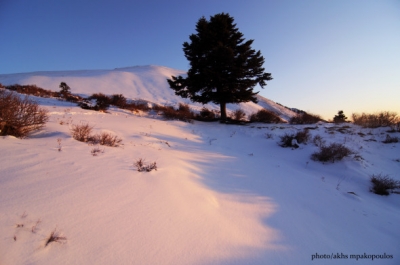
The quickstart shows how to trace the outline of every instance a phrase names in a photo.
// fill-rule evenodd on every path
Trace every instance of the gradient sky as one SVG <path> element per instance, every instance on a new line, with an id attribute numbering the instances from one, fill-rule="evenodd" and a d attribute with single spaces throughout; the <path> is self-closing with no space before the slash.
<path id="1" fill-rule="evenodd" d="M 176 0 L 164 1 L 146 0 L 140 1 L 103 0 L 0 0 L 0 74 L 40 71 L 98 69 L 111 69 L 119 67 L 154 64 L 188 71 L 189 65 L 182 51 L 182 45 L 195 30 L 195 24 L 202 15 L 207 18 L 221 12 L 229 13 L 246 39 L 254 39 L 253 49 L 260 50 L 265 59 L 264 69 L 275 78 L 263 89 L 257 88 L 263 96 L 287 106 L 294 107 L 331 119 L 341 109 L 349 118 L 353 112 L 395 111 L 400 114 L 400 0 L 394 0 L 286 0 L 258 0 L 236 1 L 220 0 L 182 1 Z"/>

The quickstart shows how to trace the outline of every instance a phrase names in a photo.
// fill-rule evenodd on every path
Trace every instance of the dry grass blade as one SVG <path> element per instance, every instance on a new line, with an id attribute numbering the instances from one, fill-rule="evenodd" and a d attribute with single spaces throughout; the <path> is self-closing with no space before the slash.
<path id="1" fill-rule="evenodd" d="M 55 231 L 57 230 L 55 228 L 51 233 L 49 237 L 47 239 L 45 245 L 45 247 L 49 244 L 53 242 L 62 243 L 64 243 L 67 239 L 67 238 L 60 235 L 59 232 Z"/>

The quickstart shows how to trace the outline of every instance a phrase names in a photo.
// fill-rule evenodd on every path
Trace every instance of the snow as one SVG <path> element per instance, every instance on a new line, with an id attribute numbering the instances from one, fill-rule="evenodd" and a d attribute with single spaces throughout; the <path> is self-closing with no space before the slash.
<path id="1" fill-rule="evenodd" d="M 400 204 L 399 195 L 379 196 L 370 192 L 370 175 L 382 173 L 400 181 L 400 144 L 383 144 L 388 128 L 366 129 L 351 125 L 337 125 L 321 123 L 313 126 L 280 124 L 223 125 L 216 122 L 194 122 L 166 121 L 157 115 L 131 112 L 113 108 L 107 113 L 84 110 L 69 102 L 32 97 L 49 111 L 50 119 L 45 128 L 25 140 L 10 136 L 0 137 L 0 264 L 264 264 L 400 264 Z M 63 81 L 70 85 L 74 93 L 89 94 L 96 92 L 108 94 L 120 93 L 132 98 L 142 98 L 159 104 L 179 102 L 165 91 L 157 91 L 157 83 L 166 79 L 150 74 L 152 68 L 157 73 L 171 74 L 171 69 L 150 66 L 104 71 L 84 71 L 58 73 L 22 74 L 0 76 L 0 82 L 27 83 L 58 90 L 58 84 Z M 328 143 L 343 143 L 358 154 L 334 163 L 321 163 L 310 159 L 311 154 L 319 149 L 311 142 L 300 144 L 298 149 L 283 148 L 278 145 L 279 136 L 301 130 L 309 126 L 312 136 L 319 135 Z M 121 147 L 100 147 L 104 152 L 92 157 L 91 150 L 96 147 L 74 140 L 70 132 L 72 124 L 93 124 L 95 132 L 111 132 L 124 140 Z M 158 164 L 158 171 L 138 172 L 133 163 L 141 158 Z M 54 229 L 66 238 L 66 242 L 45 244 L 48 237 Z M 368 255 L 391 255 L 394 257 L 376 260 L 349 258 L 364 253 Z M 122 84 L 128 80 L 141 80 L 141 84 L 124 90 Z M 333 259 L 336 254 L 343 254 L 342 259 Z M 332 255 L 332 259 L 323 259 L 322 255 Z M 61 139 L 61 151 L 58 151 L 58 139 Z M 312 257 L 317 254 L 321 256 L 312 261 Z M 390 134 L 399 137 L 400 133 Z"/>
<path id="2" fill-rule="evenodd" d="M 188 99 L 184 99 L 175 95 L 173 90 L 169 88 L 167 81 L 172 76 L 186 75 L 185 71 L 154 65 L 142 66 L 119 68 L 111 70 L 91 70 L 69 71 L 53 71 L 0 75 L 0 83 L 7 85 L 18 84 L 23 85 L 34 84 L 42 88 L 54 91 L 60 91 L 59 84 L 65 81 L 71 88 L 71 92 L 75 94 L 80 94 L 87 97 L 95 93 L 122 94 L 129 99 L 146 101 L 159 104 L 177 106 L 181 103 L 190 104 L 195 111 L 200 111 L 202 107 L 219 110 L 219 106 L 211 103 L 204 105 L 197 103 L 193 103 Z M 255 104 L 251 102 L 237 104 L 227 104 L 227 111 L 233 111 L 239 108 L 243 109 L 248 115 L 264 108 L 274 111 L 278 114 L 285 120 L 297 114 L 286 109 L 272 101 L 258 95 L 259 104 Z"/>

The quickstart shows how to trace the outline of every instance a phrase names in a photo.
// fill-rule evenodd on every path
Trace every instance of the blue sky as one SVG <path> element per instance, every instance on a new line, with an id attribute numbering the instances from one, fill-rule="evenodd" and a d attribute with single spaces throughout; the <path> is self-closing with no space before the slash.
<path id="1" fill-rule="evenodd" d="M 259 94 L 282 104 L 318 114 L 331 119 L 340 109 L 349 117 L 353 112 L 372 112 L 386 110 L 400 112 L 400 0 L 329 0 L 278 1 L 258 0 L 236 1 L 205 0 L 199 1 L 177 1 L 67 0 L 0 0 L 0 74 L 51 70 L 110 69 L 129 66 L 155 64 L 188 71 L 189 64 L 182 51 L 182 45 L 195 30 L 195 24 L 202 15 L 207 18 L 221 12 L 229 13 L 246 39 L 254 39 L 253 48 L 260 51 L 265 58 L 265 71 L 272 73 L 273 79 Z"/>

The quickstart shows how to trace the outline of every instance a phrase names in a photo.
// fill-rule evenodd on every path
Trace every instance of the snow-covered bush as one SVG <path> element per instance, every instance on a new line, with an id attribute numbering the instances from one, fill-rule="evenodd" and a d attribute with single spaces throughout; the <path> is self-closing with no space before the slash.
<path id="1" fill-rule="evenodd" d="M 400 181 L 389 178 L 388 175 L 383 176 L 380 174 L 376 175 L 372 175 L 370 179 L 373 185 L 371 191 L 376 194 L 381 195 L 389 195 L 389 189 L 392 193 L 395 189 L 400 189 Z"/>
<path id="2" fill-rule="evenodd" d="M 0 135 L 12 135 L 16 137 L 23 138 L 27 137 L 31 133 L 44 127 L 49 118 L 47 109 L 40 108 L 38 104 L 27 96 L 23 98 L 12 92 L 5 91 L 4 89 L 0 89 Z"/>
<path id="3" fill-rule="evenodd" d="M 157 167 L 156 162 L 151 163 L 146 165 L 144 159 L 141 158 L 134 162 L 134 166 L 136 167 L 139 172 L 149 172 L 153 170 L 156 170 L 157 172 Z"/>
<path id="4" fill-rule="evenodd" d="M 312 154 L 311 158 L 314 160 L 322 162 L 329 162 L 327 161 L 333 162 L 341 160 L 345 157 L 350 155 L 354 153 L 348 148 L 342 144 L 334 143 L 333 143 L 328 146 L 322 145 L 324 146 L 320 146 L 320 150 L 319 151 Z"/>

